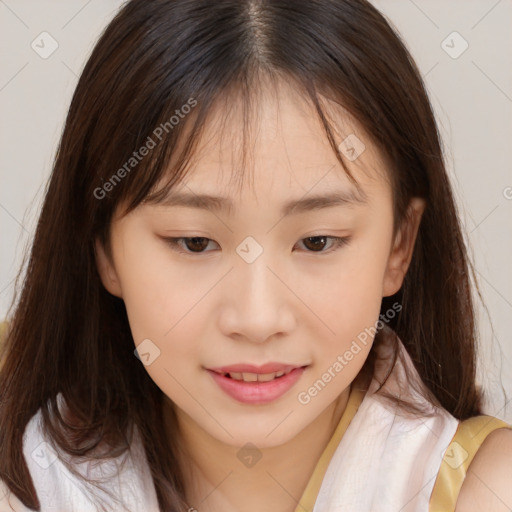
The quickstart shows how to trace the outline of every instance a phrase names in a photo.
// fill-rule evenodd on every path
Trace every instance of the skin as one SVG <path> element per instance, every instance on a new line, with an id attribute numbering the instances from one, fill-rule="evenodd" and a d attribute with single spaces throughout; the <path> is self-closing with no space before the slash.
<path id="1" fill-rule="evenodd" d="M 392 196 L 383 161 L 375 147 L 358 125 L 336 109 L 339 143 L 352 132 L 367 146 L 364 152 L 347 166 L 368 197 L 367 204 L 333 207 L 282 216 L 280 209 L 286 200 L 353 187 L 332 151 L 311 108 L 289 87 L 284 84 L 277 91 L 265 90 L 257 103 L 256 137 L 251 141 L 252 183 L 235 192 L 229 181 L 233 167 L 230 150 L 237 145 L 242 121 L 235 113 L 228 123 L 218 124 L 223 112 L 214 115 L 190 171 L 176 190 L 227 196 L 233 201 L 233 210 L 221 212 L 184 207 L 143 204 L 125 217 L 121 205 L 111 225 L 111 259 L 97 241 L 97 261 L 102 282 L 108 291 L 124 300 L 136 345 L 149 338 L 161 354 L 145 369 L 167 397 L 167 413 L 174 406 L 183 443 L 181 462 L 186 477 L 187 502 L 198 511 L 248 512 L 265 511 L 293 512 L 317 462 L 345 408 L 351 382 L 356 378 L 371 348 L 371 341 L 306 406 L 297 400 L 298 392 L 306 390 L 347 350 L 357 335 L 377 322 L 382 298 L 394 294 L 401 286 L 408 267 L 425 202 L 413 197 L 408 218 L 393 238 Z M 294 387 L 274 402 L 262 405 L 243 404 L 224 394 L 204 368 L 244 362 L 258 365 L 271 361 L 309 366 Z M 161 237 L 199 237 L 211 239 L 204 253 L 177 252 Z M 247 263 L 235 250 L 247 236 L 252 236 L 264 250 L 253 263 Z M 256 446 L 262 458 L 252 467 L 244 467 L 236 454 L 248 441 Z M 350 236 L 349 243 L 336 249 L 330 239 L 315 247 L 303 239 L 318 236 Z"/>
<path id="2" fill-rule="evenodd" d="M 479 512 L 486 510 L 497 512 L 512 512 L 512 488 L 511 484 L 512 466 L 512 430 L 501 428 L 488 435 L 476 454 L 468 469 L 466 476 L 460 491 L 455 512 Z"/>

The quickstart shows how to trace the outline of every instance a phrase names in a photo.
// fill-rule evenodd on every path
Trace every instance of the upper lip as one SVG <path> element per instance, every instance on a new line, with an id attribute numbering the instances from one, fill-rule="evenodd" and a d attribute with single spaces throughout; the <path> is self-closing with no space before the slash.
<path id="1" fill-rule="evenodd" d="M 208 368 L 210 370 L 223 373 L 248 373 L 263 374 L 276 373 L 282 371 L 286 372 L 306 365 L 293 365 L 274 362 L 270 362 L 261 366 L 257 366 L 250 364 L 236 364 L 222 367 Z"/>

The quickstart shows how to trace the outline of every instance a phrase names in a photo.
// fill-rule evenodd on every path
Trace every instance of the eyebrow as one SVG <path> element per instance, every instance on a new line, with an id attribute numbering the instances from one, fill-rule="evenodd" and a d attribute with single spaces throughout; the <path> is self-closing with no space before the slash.
<path id="1" fill-rule="evenodd" d="M 295 214 L 339 206 L 348 207 L 367 204 L 368 198 L 364 191 L 360 190 L 348 189 L 321 194 L 304 196 L 298 199 L 291 200 L 287 202 L 282 206 L 281 213 L 284 216 L 291 214 Z M 230 198 L 213 195 L 179 192 L 172 192 L 154 204 L 169 207 L 173 207 L 178 206 L 191 208 L 204 209 L 215 212 L 233 211 L 233 203 Z"/>

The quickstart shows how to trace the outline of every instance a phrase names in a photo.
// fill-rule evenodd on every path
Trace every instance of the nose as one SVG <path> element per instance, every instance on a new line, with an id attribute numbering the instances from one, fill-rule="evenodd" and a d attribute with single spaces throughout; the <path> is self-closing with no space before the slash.
<path id="1" fill-rule="evenodd" d="M 295 328 L 296 318 L 293 308 L 293 294 L 286 285 L 286 279 L 274 270 L 268 267 L 264 257 L 260 257 L 255 261 L 249 264 L 241 260 L 229 277 L 230 281 L 226 287 L 226 294 L 219 320 L 220 328 L 224 335 L 231 337 L 235 337 L 257 343 L 262 343 L 273 337 L 290 333 Z"/>

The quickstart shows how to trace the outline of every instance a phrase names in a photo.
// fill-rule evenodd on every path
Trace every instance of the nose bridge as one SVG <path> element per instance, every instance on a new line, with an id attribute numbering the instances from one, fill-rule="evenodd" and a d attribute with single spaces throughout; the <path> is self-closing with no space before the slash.
<path id="1" fill-rule="evenodd" d="M 237 333 L 252 341 L 262 342 L 274 334 L 288 331 L 293 325 L 293 316 L 290 308 L 288 292 L 285 287 L 267 265 L 271 266 L 265 250 L 254 261 L 248 262 L 241 256 L 236 263 L 232 277 L 234 281 L 229 298 L 230 310 L 229 320 L 223 327 L 228 330 L 227 335 Z"/>
<path id="2" fill-rule="evenodd" d="M 250 263 L 243 261 L 239 263 L 239 269 L 240 281 L 242 285 L 242 295 L 241 300 L 245 300 L 254 301 L 256 305 L 277 299 L 276 281 L 275 277 L 269 269 L 267 263 L 267 256 L 260 255 L 254 262 Z"/>

